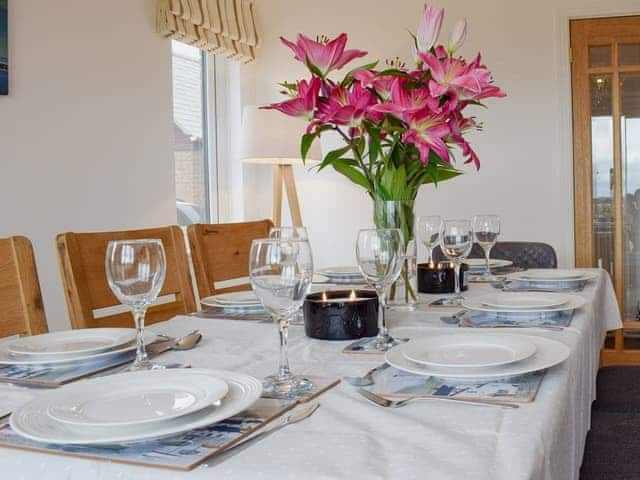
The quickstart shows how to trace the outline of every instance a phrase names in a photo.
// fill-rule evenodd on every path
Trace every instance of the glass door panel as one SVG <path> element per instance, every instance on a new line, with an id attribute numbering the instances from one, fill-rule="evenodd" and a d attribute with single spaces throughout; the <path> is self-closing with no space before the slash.
<path id="1" fill-rule="evenodd" d="M 590 75 L 591 111 L 592 166 L 593 218 L 594 264 L 608 270 L 613 276 L 614 270 L 614 247 L 615 225 L 614 190 L 613 128 L 612 103 L 612 75 Z"/>
<path id="2" fill-rule="evenodd" d="M 620 73 L 620 128 L 623 194 L 623 221 L 624 283 L 624 314 L 626 320 L 640 320 L 640 170 L 640 73 Z"/>

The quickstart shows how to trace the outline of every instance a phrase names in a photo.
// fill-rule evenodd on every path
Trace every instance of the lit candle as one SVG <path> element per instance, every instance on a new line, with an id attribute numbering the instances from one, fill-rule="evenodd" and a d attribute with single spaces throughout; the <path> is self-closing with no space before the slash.
<path id="1" fill-rule="evenodd" d="M 327 293 L 326 292 L 322 292 L 322 301 L 325 302 L 328 300 L 327 295 Z"/>

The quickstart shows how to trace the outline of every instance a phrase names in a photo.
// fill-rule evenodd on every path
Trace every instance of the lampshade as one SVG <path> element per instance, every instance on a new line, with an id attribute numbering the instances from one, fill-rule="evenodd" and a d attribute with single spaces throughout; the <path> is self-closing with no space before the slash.
<path id="1" fill-rule="evenodd" d="M 289 116 L 274 110 L 261 110 L 256 105 L 244 107 L 242 122 L 240 157 L 243 162 L 248 163 L 280 164 L 285 165 L 302 164 L 300 149 L 300 142 L 307 126 L 306 122 L 299 118 Z M 315 140 L 307 155 L 306 163 L 318 163 L 322 158 L 319 140 Z"/>

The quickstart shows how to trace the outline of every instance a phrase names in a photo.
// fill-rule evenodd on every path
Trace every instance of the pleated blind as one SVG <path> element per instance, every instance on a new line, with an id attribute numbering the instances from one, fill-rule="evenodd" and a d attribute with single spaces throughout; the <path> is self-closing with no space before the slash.
<path id="1" fill-rule="evenodd" d="M 255 59 L 255 50 L 259 43 L 258 35 L 256 29 L 254 0 L 157 0 L 156 23 L 157 31 L 162 35 L 184 43 L 246 63 Z"/>

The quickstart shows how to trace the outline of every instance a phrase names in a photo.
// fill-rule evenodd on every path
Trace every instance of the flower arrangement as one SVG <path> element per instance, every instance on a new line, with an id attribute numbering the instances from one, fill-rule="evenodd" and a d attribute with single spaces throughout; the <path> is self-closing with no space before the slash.
<path id="1" fill-rule="evenodd" d="M 459 151 L 465 162 L 480 168 L 480 160 L 466 138 L 469 132 L 483 128 L 475 117 L 467 114 L 467 107 L 482 106 L 483 99 L 506 96 L 493 82 L 491 73 L 481 62 L 480 53 L 470 63 L 456 53 L 467 38 L 467 22 L 463 19 L 456 23 L 447 45 L 438 43 L 445 9 L 425 5 L 416 34 L 412 35 L 415 48 L 414 65 L 410 68 L 398 58 L 386 62 L 385 69 L 377 69 L 378 61 L 351 70 L 338 81 L 328 76 L 356 59 L 365 56 L 367 52 L 355 49 L 346 49 L 347 35 L 343 33 L 331 40 L 323 36 L 313 40 L 302 34 L 293 42 L 281 37 L 281 41 L 294 52 L 294 58 L 305 64 L 310 73 L 310 78 L 281 84 L 288 99 L 262 107 L 308 120 L 308 127 L 301 140 L 301 153 L 303 160 L 312 144 L 323 132 L 334 131 L 344 140 L 344 146 L 329 152 L 318 166 L 319 171 L 329 166 L 365 189 L 374 201 L 374 220 L 378 228 L 400 227 L 408 244 L 413 238 L 413 205 L 419 189 L 423 184 L 434 184 L 454 178 L 463 173 L 454 167 L 454 151 Z M 408 268 L 401 274 L 407 282 Z M 390 211 L 389 203 L 396 205 Z"/>
<path id="2" fill-rule="evenodd" d="M 462 173 L 454 167 L 452 147 L 458 147 L 466 163 L 471 163 L 479 170 L 480 160 L 464 136 L 469 132 L 483 128 L 474 116 L 466 115 L 467 106 L 482 105 L 482 99 L 506 96 L 492 81 L 491 73 L 481 62 L 480 53 L 470 63 L 455 54 L 464 42 L 467 32 L 466 20 L 462 19 L 455 26 L 447 45 L 437 44 L 445 10 L 426 4 L 415 37 L 415 68 L 409 68 L 398 59 L 388 61 L 386 70 L 376 70 L 377 62 L 351 70 L 339 81 L 329 78 L 330 73 L 367 54 L 363 50 L 345 49 L 348 37 L 344 32 L 333 40 L 323 37 L 313 40 L 300 33 L 295 43 L 283 38 L 282 42 L 294 52 L 294 58 L 307 66 L 312 77 L 292 83 L 281 83 L 289 99 L 263 107 L 308 120 L 308 129 L 301 142 L 301 154 L 304 159 L 312 143 L 325 131 L 335 131 L 343 138 L 345 147 L 327 153 L 318 170 L 330 166 L 364 188 L 374 198 L 401 201 L 414 200 L 421 185 L 451 179 Z"/>

